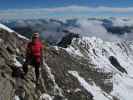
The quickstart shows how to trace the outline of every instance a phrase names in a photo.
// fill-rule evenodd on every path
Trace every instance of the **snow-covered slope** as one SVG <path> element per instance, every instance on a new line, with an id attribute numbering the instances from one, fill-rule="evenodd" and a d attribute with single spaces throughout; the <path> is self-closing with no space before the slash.
<path id="1" fill-rule="evenodd" d="M 102 91 L 98 89 L 95 86 L 95 82 L 92 86 L 88 83 L 86 83 L 85 79 L 84 79 L 80 76 L 79 76 L 78 72 L 74 71 L 69 71 L 69 73 L 70 73 L 79 80 L 80 84 L 88 91 L 90 91 L 93 95 L 94 93 L 94 100 L 112 100 L 113 97 L 117 98 L 119 100 L 132 100 L 133 96 L 133 55 L 133 46 L 132 42 L 123 41 L 119 42 L 106 42 L 100 39 L 93 37 L 94 38 L 84 37 L 82 38 L 73 40 L 71 45 L 67 48 L 66 49 L 67 52 L 75 57 L 82 57 L 88 59 L 92 64 L 96 65 L 96 68 L 100 69 L 105 73 L 109 72 L 112 73 L 113 76 L 111 80 L 108 81 L 111 81 L 113 84 L 113 90 L 107 95 Z M 101 94 L 97 93 L 99 90 Z M 104 98 L 101 98 L 103 94 Z M 99 86 L 98 88 L 100 88 Z M 111 95 L 111 99 L 110 97 Z M 97 99 L 98 98 L 100 99 Z"/>
<path id="2" fill-rule="evenodd" d="M 15 31 L 12 30 L 6 26 L 0 23 L 0 28 L 5 30 L 11 33 Z"/>
<path id="3" fill-rule="evenodd" d="M 0 29 L 2 29 L 10 33 L 12 33 L 16 34 L 19 38 L 27 40 L 29 39 L 27 38 L 26 37 L 19 34 L 10 28 L 5 25 L 0 23 Z"/>

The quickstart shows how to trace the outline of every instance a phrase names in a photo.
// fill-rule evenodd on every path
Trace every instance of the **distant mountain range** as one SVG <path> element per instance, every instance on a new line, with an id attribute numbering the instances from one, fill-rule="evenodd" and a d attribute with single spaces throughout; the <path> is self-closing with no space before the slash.
<path id="1" fill-rule="evenodd" d="M 35 32 L 39 32 L 41 33 L 41 37 L 47 41 L 49 41 L 50 44 L 57 44 L 67 33 L 63 31 L 66 30 L 73 33 L 79 34 L 82 36 L 88 36 L 93 37 L 93 36 L 101 38 L 104 40 L 112 41 L 121 40 L 119 39 L 132 40 L 133 38 L 133 19 L 125 18 L 120 18 L 116 17 L 118 18 L 97 18 L 79 19 L 70 19 L 66 20 L 48 19 L 39 19 L 31 20 L 33 19 L 21 20 L 11 20 L 1 21 L 1 22 L 14 30 L 19 33 L 29 38 L 30 38 L 32 33 Z"/>

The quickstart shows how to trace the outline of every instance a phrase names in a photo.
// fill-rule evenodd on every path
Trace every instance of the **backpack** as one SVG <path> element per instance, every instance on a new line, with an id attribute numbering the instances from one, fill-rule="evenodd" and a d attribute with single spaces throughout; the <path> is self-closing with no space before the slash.
<path id="1" fill-rule="evenodd" d="M 41 41 L 38 39 L 37 39 L 33 42 L 34 41 L 30 42 L 29 43 L 27 49 L 28 54 L 30 54 L 32 56 L 37 57 L 41 57 L 42 53 L 42 46 L 43 48 Z"/>

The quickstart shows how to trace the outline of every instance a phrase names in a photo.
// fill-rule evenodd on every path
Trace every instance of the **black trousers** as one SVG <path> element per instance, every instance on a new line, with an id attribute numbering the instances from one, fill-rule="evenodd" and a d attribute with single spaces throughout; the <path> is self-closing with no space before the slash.
<path id="1" fill-rule="evenodd" d="M 26 60 L 23 65 L 23 70 L 25 73 L 26 75 L 28 71 L 28 65 L 32 65 L 35 69 L 35 73 L 37 81 L 39 79 L 39 75 L 40 75 L 39 69 L 41 65 L 41 63 L 37 62 L 34 56 L 30 56 L 32 57 L 26 57 Z"/>

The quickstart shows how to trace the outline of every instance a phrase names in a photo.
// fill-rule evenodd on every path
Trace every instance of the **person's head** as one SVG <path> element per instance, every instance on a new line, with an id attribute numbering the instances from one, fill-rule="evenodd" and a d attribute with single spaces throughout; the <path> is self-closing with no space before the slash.
<path id="1" fill-rule="evenodd" d="M 40 37 L 40 34 L 37 32 L 36 32 L 32 34 L 32 40 L 36 39 Z"/>

